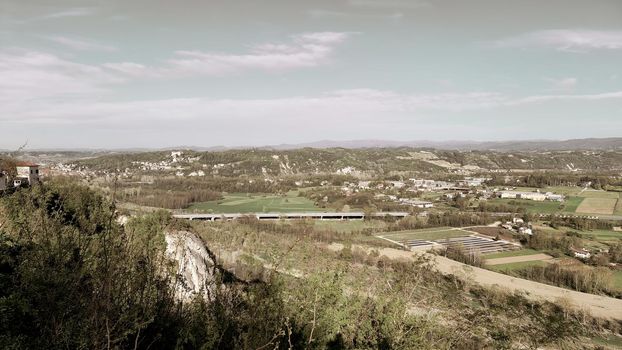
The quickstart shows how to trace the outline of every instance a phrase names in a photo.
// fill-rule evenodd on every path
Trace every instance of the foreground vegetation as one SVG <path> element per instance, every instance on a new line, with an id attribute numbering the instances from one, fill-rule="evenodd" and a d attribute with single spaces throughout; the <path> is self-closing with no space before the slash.
<path id="1" fill-rule="evenodd" d="M 357 249 L 353 244 L 369 243 L 364 233 L 353 231 L 348 234 L 306 223 L 266 223 L 251 219 L 233 222 L 188 224 L 174 221 L 164 211 L 131 220 L 125 227 L 117 224 L 114 204 L 86 188 L 67 183 L 55 183 L 17 191 L 0 200 L 0 347 L 8 349 L 127 348 L 141 349 L 278 348 L 373 348 L 464 349 L 554 346 L 576 348 L 590 337 L 610 331 L 619 332 L 620 326 L 617 322 L 595 320 L 584 314 L 552 303 L 536 303 L 521 296 L 480 288 L 465 281 L 437 274 L 426 261 L 396 261 Z M 207 244 L 216 260 L 213 283 L 216 287 L 209 299 L 197 298 L 183 303 L 175 297 L 175 269 L 163 253 L 165 231 L 179 229 L 196 231 Z M 336 236 L 346 247 L 335 251 L 324 247 Z"/>

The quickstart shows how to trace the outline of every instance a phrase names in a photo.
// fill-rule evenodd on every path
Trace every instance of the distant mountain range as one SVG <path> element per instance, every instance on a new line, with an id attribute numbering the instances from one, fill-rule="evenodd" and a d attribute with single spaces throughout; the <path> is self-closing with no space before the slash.
<path id="1" fill-rule="evenodd" d="M 345 148 L 349 149 L 368 148 L 395 148 L 400 147 L 427 148 L 443 150 L 457 150 L 466 151 L 470 150 L 491 151 L 553 151 L 576 150 L 622 150 L 622 137 L 614 137 L 610 138 L 594 138 L 559 140 L 532 140 L 500 141 L 431 141 L 427 140 L 413 141 L 375 140 L 371 139 L 339 141 L 329 140 L 295 144 L 284 144 L 261 146 L 212 146 L 208 147 L 200 146 L 182 146 L 158 148 L 135 148 L 113 149 L 96 148 L 90 149 L 86 148 L 76 149 L 51 148 L 45 149 L 28 149 L 24 152 L 69 152 L 102 153 L 116 152 L 125 153 L 134 153 L 160 150 L 191 149 L 197 151 L 219 151 L 254 148 L 258 149 L 289 150 L 308 148 L 322 149 L 327 148 Z M 0 149 L 0 153 L 8 152 Z"/>
<path id="2" fill-rule="evenodd" d="M 370 140 L 333 141 L 329 140 L 319 141 L 310 143 L 292 144 L 285 144 L 262 147 L 263 148 L 279 150 L 296 149 L 308 147 L 313 148 L 335 148 L 337 147 L 353 149 L 358 148 L 411 147 L 418 148 L 431 148 L 445 150 L 482 150 L 505 151 L 536 151 L 585 150 L 622 150 L 622 137 L 618 138 L 594 138 L 563 140 L 539 140 L 517 141 L 489 141 L 485 142 L 473 141 L 404 141 Z"/>

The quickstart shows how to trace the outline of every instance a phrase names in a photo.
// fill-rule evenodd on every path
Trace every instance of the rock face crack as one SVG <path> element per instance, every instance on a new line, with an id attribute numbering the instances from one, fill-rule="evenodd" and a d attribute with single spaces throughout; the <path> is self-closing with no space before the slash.
<path id="1" fill-rule="evenodd" d="M 184 231 L 175 231 L 165 233 L 166 246 L 166 254 L 171 260 L 176 262 L 178 278 L 175 287 L 178 298 L 185 300 L 189 300 L 197 295 L 201 295 L 205 298 L 209 300 L 213 294 L 215 271 L 215 263 L 213 255 L 208 250 L 202 240 L 192 232 Z"/>

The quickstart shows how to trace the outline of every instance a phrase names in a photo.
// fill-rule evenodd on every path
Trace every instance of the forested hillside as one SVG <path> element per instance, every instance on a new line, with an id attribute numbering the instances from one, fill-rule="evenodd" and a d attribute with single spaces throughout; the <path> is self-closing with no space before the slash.
<path id="1" fill-rule="evenodd" d="M 174 160 L 169 151 L 108 155 L 75 162 L 76 166 L 81 169 L 110 172 L 130 170 L 147 173 L 159 171 L 172 172 L 179 167 L 191 170 L 201 170 L 207 175 L 230 176 L 240 176 L 342 173 L 351 174 L 385 175 L 394 172 L 442 172 L 464 170 L 506 170 L 513 169 L 536 170 L 576 170 L 605 171 L 622 169 L 622 151 L 568 151 L 546 152 L 451 151 L 398 148 L 350 149 L 337 148 L 329 149 L 308 149 L 276 151 L 254 149 L 207 152 L 183 151 L 183 155 Z"/>

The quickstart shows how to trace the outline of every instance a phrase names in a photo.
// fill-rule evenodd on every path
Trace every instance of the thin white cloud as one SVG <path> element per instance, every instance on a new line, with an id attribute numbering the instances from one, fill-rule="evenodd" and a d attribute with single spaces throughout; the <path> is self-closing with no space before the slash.
<path id="1" fill-rule="evenodd" d="M 38 17 L 40 19 L 55 19 L 69 17 L 76 17 L 87 16 L 95 13 L 95 9 L 87 7 L 76 7 L 61 11 L 52 13 Z"/>
<path id="2" fill-rule="evenodd" d="M 570 95 L 538 95 L 523 97 L 513 97 L 493 92 L 450 93 L 434 94 L 404 94 L 391 91 L 368 89 L 354 89 L 334 91 L 314 96 L 298 96 L 268 99 L 231 99 L 185 98 L 154 100 L 104 102 L 97 96 L 102 93 L 93 89 L 94 82 L 77 83 L 70 79 L 57 79 L 65 94 L 62 99 L 43 98 L 31 99 L 26 103 L 5 103 L 0 105 L 0 120 L 32 124 L 42 123 L 63 124 L 80 123 L 104 125 L 111 127 L 138 126 L 142 124 L 160 123 L 173 125 L 189 122 L 197 126 L 216 124 L 241 125 L 245 123 L 264 123 L 261 125 L 297 125 L 308 122 L 347 125 L 351 123 L 373 123 L 380 119 L 389 124 L 409 121 L 427 116 L 454 114 L 489 111 L 499 108 L 510 108 L 559 101 L 580 101 L 591 102 L 605 100 L 622 100 L 622 91 L 596 94 Z M 31 87 L 44 81 L 46 88 L 51 87 L 47 77 L 35 77 L 34 81 L 21 90 L 22 95 L 32 94 Z M 35 94 L 40 97 L 58 97 L 59 95 L 48 96 L 35 89 Z M 85 88 L 90 92 L 84 95 L 74 96 Z M 71 67 L 80 71 L 84 67 Z M 58 67 L 65 66 L 59 62 Z"/>
<path id="3" fill-rule="evenodd" d="M 102 44 L 87 40 L 83 39 L 72 38 L 63 36 L 45 36 L 46 39 L 56 43 L 64 46 L 73 50 L 82 51 L 103 51 L 108 52 L 117 51 L 117 47 Z"/>
<path id="4" fill-rule="evenodd" d="M 176 51 L 173 57 L 166 60 L 163 66 L 147 66 L 132 62 L 110 63 L 103 65 L 107 68 L 120 73 L 136 77 L 151 77 L 170 78 L 201 75 L 215 76 L 240 72 L 250 70 L 273 71 L 285 71 L 295 69 L 314 67 L 329 63 L 333 53 L 338 45 L 345 41 L 353 33 L 333 32 L 315 32 L 291 36 L 291 42 L 286 44 L 275 44 L 271 43 L 252 46 L 248 53 L 241 54 L 219 53 L 184 50 Z"/>
<path id="5" fill-rule="evenodd" d="M 530 96 L 523 98 L 516 99 L 511 101 L 508 101 L 507 105 L 516 105 L 536 103 L 544 102 L 557 101 L 563 100 L 564 101 L 593 101 L 613 99 L 622 99 L 622 91 L 617 91 L 613 92 L 602 93 L 592 94 L 573 94 L 551 95 L 540 95 Z"/>
<path id="6" fill-rule="evenodd" d="M 361 7 L 376 8 L 388 8 L 409 9 L 413 9 L 430 6 L 430 3 L 428 2 L 413 0 L 408 1 L 390 0 L 349 0 L 348 3 L 353 6 Z"/>
<path id="7" fill-rule="evenodd" d="M 571 92 L 577 87 L 578 83 L 578 79 L 573 77 L 568 77 L 559 79 L 549 78 L 544 78 L 551 86 L 549 90 L 551 91 L 564 92 Z"/>
<path id="8" fill-rule="evenodd" d="M 376 13 L 378 12 L 370 13 L 352 12 L 329 10 L 319 9 L 316 9 L 308 11 L 309 16 L 315 18 L 333 18 L 337 19 L 350 18 L 375 19 L 383 19 L 398 20 L 404 17 L 404 14 L 401 12 L 383 13 Z"/>
<path id="9" fill-rule="evenodd" d="M 78 97 L 89 97 L 103 93 L 105 85 L 119 83 L 123 81 L 121 77 L 110 74 L 100 67 L 72 62 L 51 54 L 36 51 L 14 50 L 0 51 L 0 99 L 0 103 L 6 106 L 19 106 L 43 99 L 52 99 L 69 96 Z M 13 112 L 19 114 L 19 108 Z"/>
<path id="10" fill-rule="evenodd" d="M 622 49 L 622 31 L 605 31 L 574 29 L 562 29 L 558 30 L 546 30 L 527 33 L 495 41 L 493 45 L 497 47 L 518 48 L 548 48 L 566 52 L 584 52 L 594 50 L 617 50 Z"/>
<path id="11" fill-rule="evenodd" d="M 0 53 L 0 120 L 4 122 L 34 124 L 63 124 L 82 123 L 102 125 L 112 128 L 156 122 L 175 124 L 181 121 L 188 121 L 207 127 L 211 122 L 238 125 L 263 122 L 267 125 L 298 125 L 302 122 L 335 123 L 347 128 L 349 123 L 376 123 L 379 119 L 390 123 L 401 123 L 428 116 L 455 114 L 471 115 L 500 108 L 509 108 L 561 101 L 590 102 L 610 100 L 622 102 L 622 91 L 593 94 L 556 94 L 519 97 L 493 92 L 410 94 L 371 89 L 357 89 L 339 90 L 317 95 L 262 99 L 226 99 L 194 98 L 130 101 L 115 101 L 110 93 L 113 87 L 128 81 L 130 76 L 147 76 L 154 68 L 134 63 L 119 64 L 114 70 L 109 66 L 90 65 L 72 62 L 57 56 L 41 52 L 6 50 Z M 279 68 L 307 67 L 324 62 L 332 44 L 342 42 L 347 35 L 327 32 L 296 35 L 290 44 L 268 44 L 254 47 L 249 54 L 238 56 L 223 54 L 217 56 L 220 60 L 218 70 L 205 72 L 212 74 L 249 69 L 274 69 L 275 61 Z M 204 72 L 195 65 L 184 71 L 177 65 L 171 64 L 156 73 L 185 74 Z M 208 62 L 198 54 L 199 68 L 213 67 L 213 58 Z M 570 77 L 561 84 L 577 84 Z M 193 55 L 181 56 L 189 60 Z"/>

